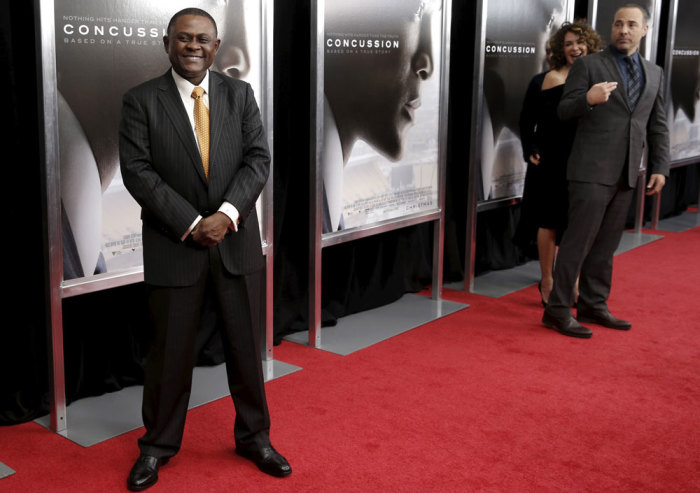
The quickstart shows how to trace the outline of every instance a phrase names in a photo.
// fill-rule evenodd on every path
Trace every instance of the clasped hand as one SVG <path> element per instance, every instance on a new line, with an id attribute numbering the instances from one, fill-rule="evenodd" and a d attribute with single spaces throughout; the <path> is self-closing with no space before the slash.
<path id="1" fill-rule="evenodd" d="M 222 242 L 229 229 L 231 222 L 230 218 L 225 214 L 221 212 L 216 213 L 200 220 L 192 232 L 192 239 L 199 244 L 207 247 L 217 245 Z"/>

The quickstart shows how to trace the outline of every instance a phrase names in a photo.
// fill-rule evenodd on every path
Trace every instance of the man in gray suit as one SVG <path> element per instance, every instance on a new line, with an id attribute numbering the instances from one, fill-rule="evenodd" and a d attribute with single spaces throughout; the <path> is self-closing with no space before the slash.
<path id="1" fill-rule="evenodd" d="M 593 332 L 578 322 L 590 323 L 621 330 L 629 330 L 632 324 L 610 314 L 607 303 L 611 285 L 613 256 L 621 237 L 645 147 L 648 151 L 647 169 L 650 177 L 646 189 L 646 195 L 658 194 L 664 185 L 669 167 L 669 142 L 664 103 L 663 70 L 639 56 L 638 49 L 641 41 L 648 31 L 648 15 L 644 8 L 634 4 L 627 4 L 616 11 L 612 29 L 612 43 L 605 51 L 578 59 L 571 68 L 558 109 L 560 119 L 578 119 L 578 127 L 567 169 L 569 184 L 569 222 L 561 243 L 556 261 L 553 290 L 542 319 L 543 324 L 568 336 L 590 338 Z M 572 317 L 571 308 L 575 301 L 575 283 L 580 272 L 577 320 Z"/>
<path id="2" fill-rule="evenodd" d="M 250 280 L 264 266 L 255 203 L 268 177 L 270 157 L 257 105 L 249 84 L 209 71 L 220 44 L 214 19 L 201 9 L 186 9 L 174 14 L 163 41 L 173 69 L 128 91 L 124 96 L 120 129 L 120 159 L 124 184 L 142 208 L 145 281 L 149 290 L 149 302 L 155 333 L 145 372 L 143 415 L 146 432 L 139 440 L 140 454 L 127 479 L 128 488 L 137 492 L 156 484 L 159 468 L 179 451 L 189 399 L 195 353 L 195 337 L 205 299 L 213 300 L 222 321 L 222 338 L 230 391 L 236 408 L 234 435 L 237 453 L 253 461 L 263 472 L 280 477 L 291 474 L 289 463 L 269 444 L 269 416 L 265 394 L 260 353 L 250 305 Z"/>

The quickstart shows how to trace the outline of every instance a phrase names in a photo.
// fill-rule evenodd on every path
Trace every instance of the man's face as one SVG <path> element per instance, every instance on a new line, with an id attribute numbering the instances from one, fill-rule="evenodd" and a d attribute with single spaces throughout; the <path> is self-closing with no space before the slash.
<path id="1" fill-rule="evenodd" d="M 183 15 L 176 20 L 167 36 L 163 38 L 165 49 L 175 72 L 193 84 L 198 85 L 203 79 L 208 68 L 212 65 L 220 44 L 214 25 L 208 18 L 194 15 Z"/>
<path id="2" fill-rule="evenodd" d="M 341 136 L 346 132 L 354 134 L 391 160 L 400 160 L 404 149 L 406 132 L 415 123 L 415 112 L 421 104 L 421 83 L 433 74 L 433 66 L 430 25 L 431 21 L 430 13 L 423 10 L 421 2 L 408 2 L 396 1 L 389 15 L 386 11 L 378 11 L 373 18 L 371 5 L 363 14 L 369 16 L 341 26 L 326 27 L 328 33 L 335 29 L 345 32 L 367 32 L 378 36 L 383 34 L 398 35 L 399 48 L 393 48 L 384 54 L 326 55 L 325 91 L 335 115 Z M 342 18 L 342 12 L 333 13 Z M 343 24 L 335 18 L 334 23 Z"/>
<path id="3" fill-rule="evenodd" d="M 642 11 L 637 8 L 621 8 L 616 12 L 612 28 L 612 42 L 619 52 L 628 55 L 634 54 L 638 49 L 642 38 L 647 34 L 648 26 L 644 21 L 644 17 Z"/>
<path id="4" fill-rule="evenodd" d="M 421 82 L 429 78 L 433 72 L 433 64 L 429 13 L 419 18 L 409 11 L 406 23 L 402 26 L 401 47 L 397 53 L 386 57 L 381 61 L 374 61 L 379 65 L 365 72 L 366 102 L 368 110 L 375 109 L 375 117 L 364 128 L 362 139 L 371 143 L 391 159 L 400 159 L 403 153 L 406 133 L 415 123 L 415 112 L 421 105 Z"/>

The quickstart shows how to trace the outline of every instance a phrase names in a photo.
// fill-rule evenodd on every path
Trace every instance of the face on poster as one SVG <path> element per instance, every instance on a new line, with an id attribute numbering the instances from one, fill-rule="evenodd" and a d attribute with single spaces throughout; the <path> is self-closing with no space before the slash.
<path id="1" fill-rule="evenodd" d="M 671 157 L 673 161 L 696 157 L 700 156 L 700 35 L 697 22 L 700 17 L 700 4 L 695 0 L 678 0 L 675 37 L 671 57 L 671 65 L 670 84 L 671 92 L 669 113 L 671 146 Z"/>
<path id="2" fill-rule="evenodd" d="M 441 48 L 442 40 L 442 1 L 398 0 L 325 0 L 324 72 L 324 130 L 321 169 L 323 184 L 323 233 L 347 229 L 437 208 L 438 187 L 438 152 Z"/>
<path id="3" fill-rule="evenodd" d="M 480 171 L 482 188 L 478 189 L 480 201 L 491 200 L 522 195 L 526 168 L 522 155 L 518 123 L 525 93 L 532 76 L 547 70 L 545 46 L 547 40 L 561 25 L 567 14 L 567 0 L 488 0 L 484 54 L 482 137 L 480 144 L 481 164 Z"/>
<path id="4" fill-rule="evenodd" d="M 100 0 L 55 0 L 55 19 L 58 103 L 64 279 L 89 276 L 104 272 L 116 272 L 142 266 L 142 253 L 140 209 L 123 185 L 119 169 L 118 136 L 122 95 L 130 88 L 165 73 L 170 65 L 162 42 L 171 16 L 183 8 L 195 6 L 209 12 L 216 21 L 221 45 L 211 69 L 250 82 L 259 101 L 262 87 L 261 0 L 224 0 L 190 1 L 178 0 L 139 2 Z"/>

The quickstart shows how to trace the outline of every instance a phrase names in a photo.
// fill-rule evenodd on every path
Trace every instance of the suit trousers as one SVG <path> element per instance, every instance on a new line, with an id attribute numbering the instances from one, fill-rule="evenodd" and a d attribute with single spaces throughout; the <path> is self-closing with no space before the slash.
<path id="1" fill-rule="evenodd" d="M 236 411 L 234 430 L 235 443 L 238 448 L 255 448 L 269 444 L 269 415 L 266 400 L 259 342 L 251 314 L 249 294 L 250 276 L 235 276 L 228 273 L 222 264 L 217 246 L 209 249 L 209 267 L 195 285 L 183 287 L 149 286 L 149 304 L 154 330 L 154 338 L 146 363 L 142 413 L 146 433 L 139 441 L 140 452 L 157 457 L 172 457 L 178 452 L 181 444 L 190 394 L 193 366 L 196 360 L 195 337 L 200 323 L 205 297 L 213 297 L 218 312 L 229 387 Z"/>
<path id="2" fill-rule="evenodd" d="M 569 213 L 568 226 L 564 233 L 556 259 L 554 274 L 554 284 L 547 310 L 553 316 L 563 318 L 571 316 L 571 308 L 575 301 L 575 284 L 580 272 L 578 307 L 596 310 L 606 309 L 611 286 L 614 253 L 619 244 L 633 195 L 633 190 L 624 184 L 610 186 L 594 183 L 569 181 Z"/>

